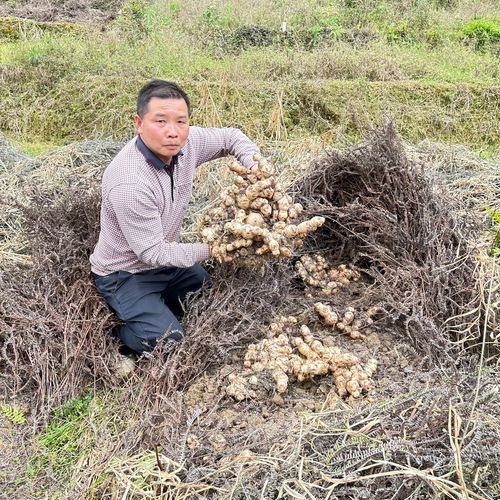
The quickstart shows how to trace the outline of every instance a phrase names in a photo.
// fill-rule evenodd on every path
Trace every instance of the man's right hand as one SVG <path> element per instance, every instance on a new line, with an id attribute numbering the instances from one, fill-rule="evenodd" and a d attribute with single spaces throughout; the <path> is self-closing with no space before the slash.
<path id="1" fill-rule="evenodd" d="M 209 245 L 210 258 L 211 257 L 215 259 L 219 262 L 231 262 L 233 259 L 233 257 L 225 255 L 220 255 L 222 254 L 217 251 L 216 251 L 212 245 Z"/>

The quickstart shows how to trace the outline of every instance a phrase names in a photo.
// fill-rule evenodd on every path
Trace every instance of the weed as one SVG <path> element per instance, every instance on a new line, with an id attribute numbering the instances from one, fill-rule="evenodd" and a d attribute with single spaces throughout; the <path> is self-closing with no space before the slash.
<path id="1" fill-rule="evenodd" d="M 165 25 L 169 24 L 170 18 L 161 14 L 159 8 L 159 4 L 146 0 L 129 0 L 122 9 L 119 17 L 116 23 L 127 32 L 130 41 L 137 41 L 160 32 Z M 175 5 L 172 10 L 176 11 Z"/>
<path id="2" fill-rule="evenodd" d="M 7 405 L 0 403 L 0 409 L 4 414 L 7 419 L 16 424 L 20 425 L 25 423 L 26 419 L 24 413 L 20 410 L 18 408 Z"/>
<path id="3" fill-rule="evenodd" d="M 483 209 L 491 216 L 493 223 L 492 230 L 493 228 L 494 236 L 490 251 L 490 255 L 496 257 L 500 257 L 500 213 L 488 206 Z"/>
<path id="4" fill-rule="evenodd" d="M 168 4 L 168 8 L 170 15 L 174 18 L 178 16 L 181 10 L 181 7 L 180 0 L 171 0 Z"/>
<path id="5" fill-rule="evenodd" d="M 26 56 L 26 61 L 29 65 L 33 65 L 33 66 L 37 65 L 41 63 L 44 55 L 45 55 L 45 51 L 43 48 L 39 47 L 32 47 L 27 51 Z"/>
<path id="6" fill-rule="evenodd" d="M 474 46 L 475 50 L 479 51 L 483 51 L 487 48 L 494 46 L 500 42 L 500 23 L 491 19 L 474 19 L 465 25 L 462 30 L 465 39 Z"/>
<path id="7" fill-rule="evenodd" d="M 37 436 L 37 440 L 41 448 L 40 454 L 32 459 L 28 464 L 26 476 L 34 476 L 41 470 L 50 466 L 56 476 L 62 478 L 67 476 L 71 468 L 82 455 L 91 448 L 92 442 L 83 443 L 82 439 L 87 426 L 86 420 L 89 414 L 89 407 L 94 395 L 87 389 L 80 398 L 72 398 L 61 408 L 57 409 L 44 431 Z"/>
<path id="8" fill-rule="evenodd" d="M 386 34 L 387 40 L 391 43 L 395 43 L 407 45 L 411 45 L 415 42 L 415 38 L 412 33 L 412 29 L 407 21 L 397 25 L 389 24 L 386 28 Z"/>
<path id="9" fill-rule="evenodd" d="M 216 7 L 211 5 L 206 8 L 201 14 L 201 18 L 203 22 L 209 25 L 213 25 L 217 24 L 220 18 L 219 14 L 216 8 Z"/>

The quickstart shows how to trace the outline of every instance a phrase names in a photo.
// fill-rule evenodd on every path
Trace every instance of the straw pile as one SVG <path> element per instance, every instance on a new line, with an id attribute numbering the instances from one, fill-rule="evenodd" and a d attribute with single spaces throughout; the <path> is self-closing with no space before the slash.
<path id="1" fill-rule="evenodd" d="M 462 327 L 461 314 L 479 308 L 480 298 L 476 287 L 477 277 L 476 262 L 469 243 L 477 239 L 479 228 L 477 220 L 464 217 L 459 205 L 451 202 L 439 180 L 428 176 L 420 166 L 409 161 L 404 152 L 403 146 L 392 124 L 388 123 L 372 134 L 369 140 L 354 147 L 345 156 L 334 151 L 318 161 L 301 184 L 302 202 L 308 214 L 317 214 L 326 218 L 327 222 L 316 234 L 315 246 L 325 248 L 339 259 L 350 260 L 372 278 L 373 284 L 367 300 L 383 309 L 395 325 L 400 325 L 400 332 L 435 362 L 453 364 L 457 351 L 464 342 L 477 340 L 481 332 L 467 332 Z"/>
<path id="2" fill-rule="evenodd" d="M 436 181 L 408 159 L 392 124 L 387 124 L 345 154 L 327 153 L 293 188 L 309 217 L 324 216 L 326 224 L 305 242 L 304 253 L 320 252 L 334 263 L 352 262 L 360 273 L 366 290 L 355 296 L 355 309 L 379 308 L 378 330 L 392 332 L 394 350 L 404 345 L 415 352 L 415 375 L 394 386 L 387 380 L 377 401 L 350 407 L 340 400 L 332 411 L 299 413 L 288 408 L 286 399 L 235 403 L 216 389 L 205 407 L 201 400 L 187 405 L 189 392 L 204 372 L 223 383 L 217 368 L 244 361 L 237 356 L 251 343 L 259 343 L 267 329 L 266 318 L 290 315 L 304 307 L 304 287 L 291 262 L 267 262 L 259 272 L 222 265 L 210 266 L 213 285 L 191 300 L 185 321 L 186 337 L 177 350 L 165 354 L 160 344 L 150 359 L 141 359 L 137 376 L 122 382 L 113 397 L 112 412 L 124 419 L 124 430 L 112 436 L 107 429 L 91 429 L 94 454 L 76 464 L 67 496 L 84 496 L 92 486 L 94 497 L 139 499 L 154 498 L 258 498 L 428 498 L 440 494 L 453 498 L 488 498 L 498 476 L 499 439 L 495 425 L 493 376 L 487 362 L 488 350 L 495 347 L 492 275 L 486 275 L 467 243 L 476 239 L 477 223 L 463 218 Z M 9 202 L 22 245 L 18 250 L 31 256 L 31 266 L 5 265 L 0 274 L 0 375 L 5 401 L 25 395 L 30 397 L 33 428 L 47 419 L 52 410 L 90 385 L 115 391 L 117 382 L 110 371 L 114 349 L 108 333 L 114 319 L 89 280 L 88 256 L 96 241 L 99 209 L 99 174 L 120 145 L 106 144 L 95 154 L 83 152 L 81 143 L 38 160 L 15 162 L 8 183 L 17 185 L 17 196 Z M 277 418 L 262 417 L 258 426 L 228 423 L 227 414 L 260 414 L 266 411 Z M 46 492 L 58 487 L 48 470 L 45 479 Z M 342 301 L 342 291 L 320 300 Z M 20 485 L 15 494 L 25 494 Z"/>

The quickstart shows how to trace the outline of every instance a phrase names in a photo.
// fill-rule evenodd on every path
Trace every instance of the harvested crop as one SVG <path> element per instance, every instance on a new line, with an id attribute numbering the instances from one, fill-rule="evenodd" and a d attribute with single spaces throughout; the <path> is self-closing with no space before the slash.
<path id="1" fill-rule="evenodd" d="M 239 401 L 248 398 L 255 397 L 255 391 L 249 386 L 255 386 L 260 374 L 266 372 L 271 374 L 276 384 L 276 392 L 281 393 L 286 392 L 291 381 L 295 380 L 301 382 L 312 379 L 316 376 L 331 374 L 334 378 L 338 393 L 342 397 L 350 396 L 356 398 L 360 397 L 363 390 L 367 391 L 371 389 L 372 385 L 371 377 L 376 368 L 378 362 L 374 359 L 370 359 L 363 365 L 356 356 L 337 347 L 331 347 L 316 339 L 308 326 L 300 323 L 295 316 L 285 317 L 281 316 L 271 323 L 266 333 L 266 337 L 258 343 L 249 345 L 244 358 L 244 370 L 238 375 L 229 375 L 229 384 L 225 391 Z"/>
<path id="2" fill-rule="evenodd" d="M 298 223 L 298 219 L 303 209 L 302 205 L 293 202 L 292 198 L 275 179 L 270 164 L 259 155 L 254 155 L 255 163 L 249 170 L 235 161 L 229 167 L 236 175 L 233 184 L 224 189 L 219 198 L 219 205 L 209 210 L 202 218 L 200 231 L 202 240 L 210 244 L 213 256 L 220 262 L 228 258 L 240 266 L 256 266 L 271 258 L 291 258 L 294 254 L 294 250 L 302 246 L 304 238 L 326 222 L 323 217 L 315 217 Z"/>
<path id="3" fill-rule="evenodd" d="M 364 329 L 364 333 L 371 333 L 371 330 L 367 326 L 373 324 L 373 318 L 380 310 L 376 307 L 370 307 L 363 315 L 350 306 L 347 307 L 342 315 L 338 314 L 333 310 L 331 306 L 321 302 L 314 303 L 315 310 L 320 318 L 321 323 L 344 333 L 354 339 L 361 339 L 365 337 L 360 330 Z"/>
<path id="4" fill-rule="evenodd" d="M 303 255 L 295 264 L 295 268 L 298 273 L 306 284 L 312 287 L 320 288 L 322 293 L 326 295 L 330 295 L 336 292 L 338 287 L 342 286 L 346 286 L 352 281 L 356 281 L 360 278 L 360 274 L 355 269 L 344 264 L 335 267 L 325 259 L 325 257 L 318 253 L 308 255 Z"/>

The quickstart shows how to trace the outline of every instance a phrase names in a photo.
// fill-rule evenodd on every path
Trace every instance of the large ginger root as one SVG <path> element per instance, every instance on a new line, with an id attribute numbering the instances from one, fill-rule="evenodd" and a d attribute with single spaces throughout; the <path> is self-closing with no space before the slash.
<path id="1" fill-rule="evenodd" d="M 228 256 L 236 265 L 259 265 L 267 258 L 291 258 L 295 249 L 301 247 L 305 237 L 325 222 L 324 217 L 317 217 L 298 223 L 297 220 L 304 207 L 294 202 L 275 179 L 270 165 L 259 155 L 255 155 L 253 159 L 257 162 L 250 170 L 235 162 L 228 167 L 237 175 L 233 184 L 225 189 L 220 196 L 220 205 L 209 210 L 202 218 L 200 231 L 202 240 L 210 244 L 215 258 L 221 262 Z"/>
<path id="2" fill-rule="evenodd" d="M 290 380 L 290 375 L 295 377 L 298 382 L 309 380 L 318 375 L 332 374 L 340 397 L 348 396 L 359 397 L 362 390 L 369 390 L 372 385 L 370 377 L 374 373 L 377 364 L 376 360 L 371 359 L 363 366 L 357 357 L 336 347 L 325 346 L 320 340 L 315 339 L 308 326 L 299 323 L 295 316 L 280 317 L 271 324 L 267 332 L 267 337 L 256 344 L 250 344 L 245 355 L 244 365 L 245 369 L 239 376 L 232 375 L 226 392 L 239 401 L 251 396 L 255 393 L 248 388 L 248 384 L 257 385 L 256 377 L 265 370 L 270 371 L 276 383 L 276 389 L 278 393 L 286 393 Z"/>
<path id="3" fill-rule="evenodd" d="M 332 327 L 344 333 L 354 339 L 361 339 L 365 337 L 360 330 L 364 328 L 365 333 L 371 333 L 370 329 L 364 327 L 373 324 L 373 316 L 379 312 L 379 309 L 375 307 L 370 308 L 364 315 L 365 317 L 361 320 L 361 315 L 352 307 L 350 306 L 346 308 L 342 316 L 338 315 L 330 306 L 321 302 L 314 303 L 315 310 L 320 318 L 320 321 L 326 326 Z"/>
<path id="4" fill-rule="evenodd" d="M 304 282 L 308 285 L 312 287 L 320 288 L 323 294 L 330 295 L 336 292 L 338 287 L 344 285 L 348 285 L 351 280 L 356 281 L 360 278 L 359 272 L 342 264 L 336 267 L 332 265 L 320 254 L 303 255 L 296 263 L 295 267 Z"/>

